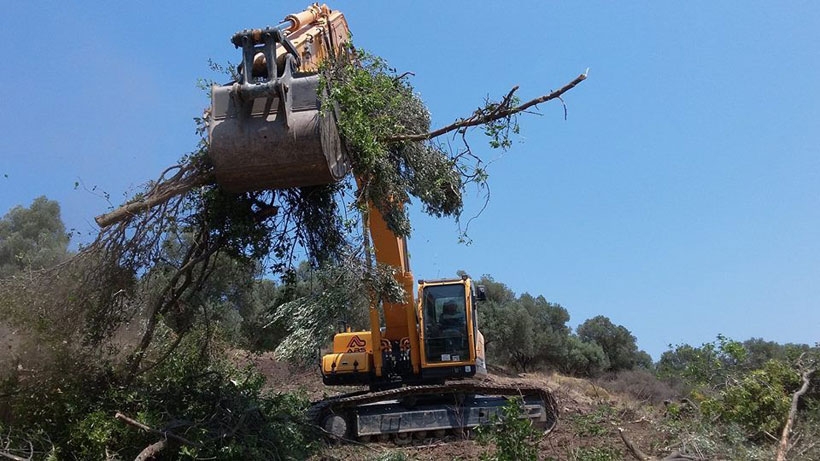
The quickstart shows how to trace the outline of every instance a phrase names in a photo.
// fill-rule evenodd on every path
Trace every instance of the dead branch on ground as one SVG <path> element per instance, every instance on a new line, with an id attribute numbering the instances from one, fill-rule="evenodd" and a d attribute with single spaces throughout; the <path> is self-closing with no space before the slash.
<path id="1" fill-rule="evenodd" d="M 139 453 L 135 459 L 135 461 L 146 461 L 154 459 L 168 446 L 168 439 L 162 439 L 157 442 L 150 445 L 145 448 Z"/>
<path id="2" fill-rule="evenodd" d="M 119 420 L 131 426 L 152 434 L 158 435 L 166 439 L 171 439 L 186 445 L 198 448 L 203 447 L 201 445 L 169 431 L 164 431 L 152 428 L 119 412 L 115 413 L 115 419 Z"/>
<path id="3" fill-rule="evenodd" d="M 630 453 L 637 459 L 643 461 L 702 461 L 703 458 L 694 457 L 689 455 L 683 454 L 677 451 L 674 451 L 664 458 L 650 456 L 645 453 L 627 437 L 623 428 L 618 428 L 619 435 Z"/>

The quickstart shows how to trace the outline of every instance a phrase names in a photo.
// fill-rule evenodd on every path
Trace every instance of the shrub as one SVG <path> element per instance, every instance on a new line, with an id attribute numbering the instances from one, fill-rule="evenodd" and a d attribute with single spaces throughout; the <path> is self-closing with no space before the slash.
<path id="1" fill-rule="evenodd" d="M 572 425 L 574 433 L 581 437 L 592 437 L 603 436 L 609 433 L 611 429 L 610 421 L 614 416 L 614 409 L 608 405 L 599 405 L 594 412 L 581 415 L 577 415 L 571 418 Z"/>
<path id="2" fill-rule="evenodd" d="M 489 424 L 477 428 L 478 440 L 483 446 L 491 443 L 496 447 L 493 455 L 484 455 L 481 459 L 497 461 L 512 461 L 537 460 L 538 446 L 541 436 L 537 429 L 533 427 L 531 420 L 526 415 L 522 399 L 514 398 L 509 400 L 500 414 L 493 415 Z"/>
<path id="3" fill-rule="evenodd" d="M 663 403 L 664 401 L 676 399 L 686 394 L 685 389 L 679 385 L 676 388 L 672 383 L 660 380 L 653 373 L 640 369 L 607 374 L 599 380 L 599 384 L 608 391 L 622 394 L 630 396 L 640 401 L 644 401 L 656 405 Z"/>
<path id="4" fill-rule="evenodd" d="M 717 417 L 726 422 L 738 424 L 752 436 L 758 436 L 766 433 L 773 434 L 778 433 L 782 428 L 789 410 L 791 399 L 791 393 L 800 385 L 800 378 L 797 372 L 785 363 L 777 360 L 769 360 L 762 369 L 752 371 L 736 379 L 730 380 L 727 386 L 716 395 L 703 401 L 700 408 L 707 418 Z"/>
<path id="5" fill-rule="evenodd" d="M 43 374 L 35 385 L 7 383 L 3 391 L 13 388 L 13 394 L 5 399 L 13 418 L 0 423 L 5 434 L 13 429 L 14 438 L 10 446 L 23 447 L 32 441 L 38 454 L 54 453 L 61 459 L 107 459 L 107 453 L 116 453 L 124 459 L 132 459 L 147 446 L 161 438 L 129 426 L 113 417 L 120 412 L 150 427 L 181 435 L 198 446 L 174 444 L 165 449 L 164 457 L 224 459 L 305 459 L 317 447 L 304 415 L 308 402 L 305 396 L 290 394 L 267 394 L 262 391 L 263 377 L 251 369 L 239 370 L 224 361 L 211 358 L 201 350 L 202 338 L 192 337 L 182 343 L 166 361 L 141 375 L 129 385 L 108 365 L 91 366 L 81 359 L 78 367 L 70 373 Z"/>

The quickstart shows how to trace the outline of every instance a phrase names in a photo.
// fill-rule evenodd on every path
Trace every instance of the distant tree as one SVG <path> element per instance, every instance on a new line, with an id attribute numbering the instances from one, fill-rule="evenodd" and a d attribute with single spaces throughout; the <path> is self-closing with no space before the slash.
<path id="1" fill-rule="evenodd" d="M 35 199 L 29 207 L 17 206 L 8 212 L 0 221 L 0 278 L 7 277 L 24 270 L 35 270 L 54 265 L 66 257 L 69 238 L 60 216 L 60 207 L 58 203 L 42 196 Z"/>
<path id="2" fill-rule="evenodd" d="M 526 293 L 518 297 L 505 284 L 495 281 L 492 277 L 485 275 L 477 282 L 486 287 L 487 301 L 479 305 L 479 326 L 485 336 L 485 345 L 491 360 L 509 364 L 522 371 L 527 371 L 539 367 L 558 368 L 563 356 L 564 344 L 570 330 L 566 323 L 570 319 L 567 310 L 558 304 L 548 302 L 543 296 L 534 297 Z"/>
<path id="3" fill-rule="evenodd" d="M 635 367 L 647 370 L 654 370 L 654 362 L 651 356 L 647 352 L 640 350 L 635 353 L 634 359 L 634 363 Z"/>
<path id="4" fill-rule="evenodd" d="M 498 282 L 490 275 L 485 274 L 476 283 L 485 287 L 485 292 L 487 297 L 487 301 L 502 304 L 515 301 L 516 297 L 515 293 L 506 285 L 504 283 Z M 462 271 L 459 271 L 459 275 L 466 274 Z"/>
<path id="5" fill-rule="evenodd" d="M 576 335 L 570 335 L 567 339 L 565 346 L 562 351 L 563 356 L 560 362 L 559 370 L 564 373 L 572 375 L 591 377 L 597 376 L 610 368 L 610 362 L 602 347 L 597 343 L 584 341 Z"/>
<path id="6" fill-rule="evenodd" d="M 535 334 L 540 363 L 549 368 L 557 369 L 563 356 L 561 352 L 564 348 L 571 329 L 566 325 L 570 318 L 568 311 L 560 304 L 548 302 L 543 296 L 534 297 L 525 292 L 518 298 L 518 303 L 526 309 L 533 321 L 532 323 L 535 329 Z"/>
<path id="7" fill-rule="evenodd" d="M 577 329 L 577 335 L 583 342 L 594 342 L 602 348 L 608 359 L 609 365 L 606 371 L 616 371 L 633 369 L 639 360 L 645 361 L 645 356 L 640 355 L 636 343 L 636 339 L 629 330 L 622 326 L 613 324 L 607 317 L 599 315 L 582 323 Z"/>
<path id="8" fill-rule="evenodd" d="M 699 386 L 703 385 L 710 386 L 724 383 L 728 374 L 736 370 L 749 369 L 745 364 L 749 355 L 742 343 L 730 339 L 718 334 L 717 340 L 698 347 L 694 347 L 687 344 L 678 345 L 662 354 L 656 368 L 659 377 L 670 380 L 685 382 L 690 385 Z"/>
<path id="9" fill-rule="evenodd" d="M 760 369 L 770 360 L 777 360 L 791 362 L 796 361 L 801 354 L 813 350 L 808 344 L 798 344 L 790 343 L 782 344 L 772 341 L 767 341 L 761 338 L 752 338 L 742 342 L 742 346 L 746 351 L 746 355 L 744 365 L 747 369 Z"/>

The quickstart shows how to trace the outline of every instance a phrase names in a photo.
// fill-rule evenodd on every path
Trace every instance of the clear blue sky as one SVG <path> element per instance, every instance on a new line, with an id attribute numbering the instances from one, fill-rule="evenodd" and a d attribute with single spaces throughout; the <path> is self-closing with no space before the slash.
<path id="1" fill-rule="evenodd" d="M 485 149 L 491 159 L 491 203 L 471 227 L 472 246 L 458 245 L 455 223 L 415 214 L 411 253 L 416 278 L 448 276 L 463 268 L 475 277 L 489 273 L 519 293 L 539 294 L 568 308 L 573 326 L 600 313 L 627 327 L 656 359 L 669 343 L 701 344 L 721 332 L 731 337 L 814 343 L 820 339 L 820 6 L 815 2 L 429 2 L 337 2 L 330 5 L 345 12 L 357 45 L 384 57 L 398 70 L 415 72 L 414 85 L 428 103 L 438 126 L 477 108 L 486 95 L 501 96 L 516 84 L 525 100 L 561 86 L 589 68 L 589 79 L 566 96 L 569 116 L 565 122 L 560 104 L 542 106 L 542 115 L 523 118 L 521 143 L 501 157 Z M 107 191 L 115 204 L 196 145 L 193 119 L 208 105 L 206 94 L 195 87 L 198 77 L 210 77 L 206 61 L 239 61 L 228 38 L 239 29 L 275 24 L 283 15 L 303 9 L 307 2 L 280 1 L 232 3 L 182 2 L 84 2 L 5 2 L 0 20 L 0 128 L 0 214 L 43 194 L 61 203 L 66 224 L 88 235 L 96 230 L 92 219 L 109 205 L 89 189 Z M 467 211 L 476 211 L 482 202 L 471 196 Z"/>

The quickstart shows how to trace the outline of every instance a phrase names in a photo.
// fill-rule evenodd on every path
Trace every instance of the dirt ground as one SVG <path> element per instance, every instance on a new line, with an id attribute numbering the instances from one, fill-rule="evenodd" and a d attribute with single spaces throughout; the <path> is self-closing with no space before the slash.
<path id="1" fill-rule="evenodd" d="M 619 435 L 618 428 L 622 428 L 631 440 L 645 452 L 657 454 L 669 451 L 663 444 L 665 436 L 653 421 L 661 416 L 659 409 L 623 396 L 613 395 L 589 381 L 553 374 L 513 374 L 495 368 L 490 379 L 495 382 L 545 386 L 551 390 L 559 405 L 560 413 L 558 426 L 540 442 L 540 459 L 574 460 L 581 459 L 632 459 Z M 477 460 L 492 448 L 452 435 L 442 440 L 413 440 L 410 445 L 400 447 L 391 442 L 385 443 L 330 445 L 315 456 L 314 460 L 377 459 L 390 453 L 403 452 L 409 460 Z M 323 386 L 318 368 L 295 368 L 277 361 L 269 354 L 255 356 L 237 353 L 237 360 L 251 362 L 266 376 L 269 388 L 278 392 L 304 391 L 312 401 L 329 396 L 358 389 Z"/>

